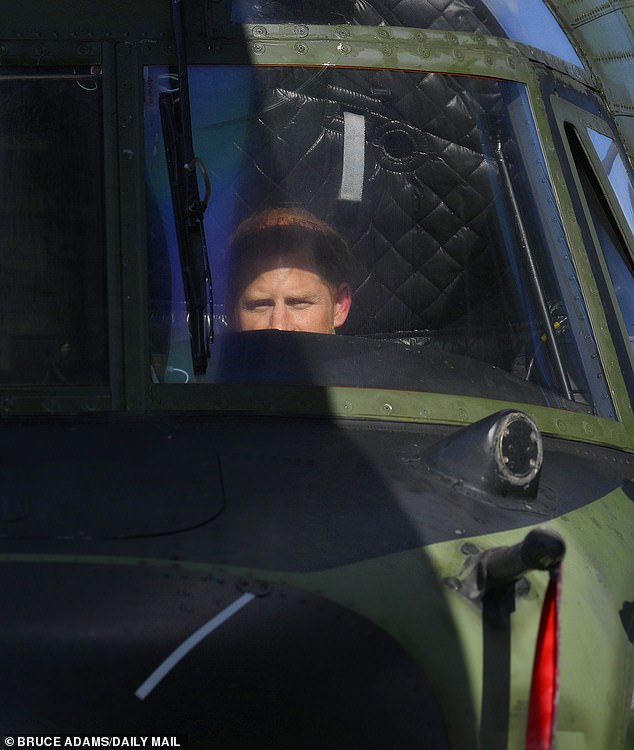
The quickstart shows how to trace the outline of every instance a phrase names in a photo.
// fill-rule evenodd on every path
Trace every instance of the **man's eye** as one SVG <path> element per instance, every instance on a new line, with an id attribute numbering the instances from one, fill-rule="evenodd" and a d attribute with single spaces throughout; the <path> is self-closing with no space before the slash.
<path id="1" fill-rule="evenodd" d="M 269 308 L 272 306 L 270 301 L 264 300 L 256 300 L 252 301 L 248 301 L 244 303 L 244 308 L 248 311 L 253 311 L 255 312 L 264 310 Z"/>
<path id="2" fill-rule="evenodd" d="M 294 309 L 298 310 L 302 310 L 307 309 L 315 303 L 309 299 L 292 299 L 294 300 L 289 300 L 287 304 Z"/>

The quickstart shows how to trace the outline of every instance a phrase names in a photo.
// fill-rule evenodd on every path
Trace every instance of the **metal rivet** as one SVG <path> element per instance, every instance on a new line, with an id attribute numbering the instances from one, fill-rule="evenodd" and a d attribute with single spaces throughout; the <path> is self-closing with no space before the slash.
<path id="1" fill-rule="evenodd" d="M 480 552 L 480 548 L 476 545 L 470 542 L 466 542 L 461 545 L 460 550 L 462 554 L 467 555 L 475 555 Z"/>

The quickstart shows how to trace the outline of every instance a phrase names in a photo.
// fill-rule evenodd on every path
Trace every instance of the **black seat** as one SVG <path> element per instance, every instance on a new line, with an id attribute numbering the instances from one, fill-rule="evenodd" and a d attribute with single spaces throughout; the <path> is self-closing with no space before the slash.
<path id="1" fill-rule="evenodd" d="M 265 208 L 294 205 L 305 207 L 337 228 L 348 240 L 358 266 L 353 283 L 353 305 L 342 334 L 377 335 L 422 331 L 433 332 L 428 338 L 462 353 L 509 367 L 513 351 L 505 351 L 502 321 L 510 317 L 500 312 L 510 303 L 503 288 L 493 288 L 492 279 L 501 275 L 500 236 L 497 227 L 498 166 L 481 141 L 478 118 L 486 114 L 489 118 L 503 105 L 494 82 L 474 81 L 439 74 L 333 69 L 276 68 L 259 70 L 261 91 L 267 92 L 250 123 L 243 150 L 244 166 L 236 186 L 242 217 Z M 352 113 L 362 125 L 363 144 L 356 143 L 354 157 L 363 160 L 363 183 L 354 199 L 341 200 L 346 113 Z"/>

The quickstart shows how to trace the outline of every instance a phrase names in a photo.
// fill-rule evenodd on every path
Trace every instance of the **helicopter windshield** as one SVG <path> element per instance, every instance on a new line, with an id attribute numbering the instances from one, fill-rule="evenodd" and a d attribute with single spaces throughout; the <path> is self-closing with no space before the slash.
<path id="1" fill-rule="evenodd" d="M 551 187 L 523 83 L 433 73 L 335 68 L 192 66 L 189 74 L 194 144 L 210 178 L 212 196 L 204 222 L 213 277 L 215 339 L 206 376 L 194 377 L 159 106 L 162 94 L 176 91 L 178 82 L 168 67 L 146 67 L 145 122 L 149 212 L 152 375 L 155 382 L 290 383 L 400 389 L 481 396 L 614 415 Z M 310 273 L 328 289 L 325 326 L 280 323 L 268 315 L 281 300 L 285 308 L 311 303 L 314 289 L 261 290 L 262 274 L 273 270 L 271 255 L 276 253 L 275 267 Z M 316 249 L 315 231 L 333 238 L 329 248 L 343 247 L 347 260 L 333 273 Z M 267 321 L 253 324 L 256 307 L 262 303 Z M 312 221 L 312 240 L 299 237 Z M 270 233 L 264 244 L 256 237 L 262 228 Z M 295 228 L 271 233 L 281 223 Z M 288 240 L 292 251 L 279 249 Z"/>

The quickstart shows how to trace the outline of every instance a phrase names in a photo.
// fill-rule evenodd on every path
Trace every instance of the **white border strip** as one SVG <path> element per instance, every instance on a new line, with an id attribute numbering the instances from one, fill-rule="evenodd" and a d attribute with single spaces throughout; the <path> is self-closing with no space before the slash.
<path id="1" fill-rule="evenodd" d="M 202 640 L 255 598 L 255 594 L 245 593 L 193 633 L 160 664 L 134 693 L 140 700 L 144 700 L 154 689 L 163 678 Z"/>

